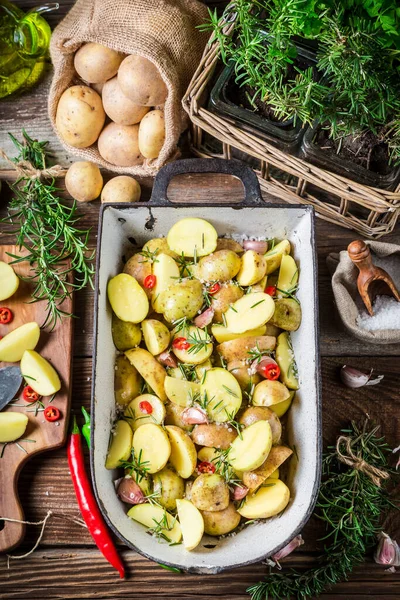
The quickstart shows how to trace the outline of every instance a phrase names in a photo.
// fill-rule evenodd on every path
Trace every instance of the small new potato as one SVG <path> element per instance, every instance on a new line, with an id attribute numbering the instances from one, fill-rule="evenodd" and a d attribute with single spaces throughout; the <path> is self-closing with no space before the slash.
<path id="1" fill-rule="evenodd" d="M 132 430 L 127 421 L 123 420 L 119 420 L 115 424 L 110 447 L 108 451 L 105 467 L 108 469 L 115 469 L 121 466 L 120 462 L 128 460 L 131 452 L 133 435 Z"/>
<path id="2" fill-rule="evenodd" d="M 169 288 L 162 293 L 159 299 L 161 311 L 167 321 L 171 323 L 184 317 L 191 319 L 195 317 L 202 306 L 203 302 L 203 291 L 200 281 L 194 279 L 192 280 L 184 280 L 179 283 L 172 284 Z M 204 357 L 200 362 L 202 362 L 208 357 Z"/>
<path id="3" fill-rule="evenodd" d="M 165 254 L 173 258 L 178 258 L 178 256 L 175 252 L 170 249 L 167 242 L 167 238 L 154 238 L 147 241 L 143 247 L 143 252 L 155 253 L 156 259 L 159 254 Z"/>
<path id="4" fill-rule="evenodd" d="M 213 322 L 219 323 L 223 321 L 222 315 L 226 312 L 231 304 L 235 302 L 239 299 L 244 296 L 244 291 L 238 286 L 230 282 L 222 284 L 220 289 L 217 293 L 212 295 L 211 305 L 214 311 Z"/>
<path id="5" fill-rule="evenodd" d="M 167 236 L 167 241 L 170 248 L 180 256 L 191 257 L 197 256 L 198 257 L 205 256 L 212 253 L 216 249 L 218 236 L 214 227 L 208 222 L 200 218 L 185 218 L 176 222 L 170 229 Z"/>
<path id="6" fill-rule="evenodd" d="M 204 532 L 209 535 L 214 536 L 220 536 L 231 532 L 239 525 L 241 518 L 240 514 L 237 511 L 233 502 L 230 502 L 227 508 L 219 511 L 201 511 L 204 523 Z"/>
<path id="7" fill-rule="evenodd" d="M 152 295 L 152 290 L 144 287 L 144 281 L 146 277 L 152 274 L 152 265 L 150 261 L 145 258 L 142 254 L 137 253 L 130 257 L 123 268 L 123 273 L 129 274 L 136 279 L 139 284 L 144 290 L 148 298 L 150 299 Z"/>
<path id="8" fill-rule="evenodd" d="M 199 279 L 209 282 L 215 281 L 224 282 L 228 281 L 234 278 L 237 274 L 241 266 L 241 261 L 237 254 L 231 250 L 218 250 L 207 256 L 202 257 L 197 264 L 196 275 Z"/>
<path id="9" fill-rule="evenodd" d="M 144 106 L 155 106 L 164 103 L 167 97 L 167 88 L 156 66 L 150 60 L 138 55 L 130 55 L 123 60 L 118 70 L 118 82 L 121 88 L 122 92 L 136 104 Z"/>
<path id="10" fill-rule="evenodd" d="M 267 252 L 264 256 L 266 260 L 267 264 L 266 271 L 266 275 L 270 274 L 277 270 L 280 266 L 283 256 L 290 253 L 291 249 L 290 241 L 286 240 L 282 240 Z"/>
<path id="11" fill-rule="evenodd" d="M 241 286 L 251 286 L 257 283 L 265 276 L 267 265 L 266 259 L 262 256 L 253 250 L 248 250 L 243 255 L 241 259 L 241 266 L 236 278 L 238 282 Z M 260 291 L 264 291 L 264 287 L 263 289 Z"/>
<path id="12" fill-rule="evenodd" d="M 168 510 L 176 510 L 176 500 L 184 497 L 185 488 L 183 479 L 174 471 L 167 467 L 165 467 L 153 476 L 153 489 L 154 493 L 159 494 L 157 501 L 162 506 Z"/>
<path id="13" fill-rule="evenodd" d="M 216 349 L 219 354 L 223 357 L 225 361 L 229 362 L 237 360 L 245 360 L 249 358 L 249 351 L 254 350 L 267 351 L 274 350 L 276 342 L 276 338 L 271 336 L 250 336 L 232 340 L 219 344 Z"/>
<path id="14" fill-rule="evenodd" d="M 171 448 L 171 453 L 169 459 L 170 462 L 180 476 L 185 479 L 189 478 L 195 470 L 197 461 L 197 455 L 195 447 L 190 437 L 178 427 L 167 425 L 165 428 L 168 436 Z"/>
<path id="15" fill-rule="evenodd" d="M 99 136 L 105 121 L 105 113 L 102 104 L 101 97 L 92 89 L 87 86 L 79 85 L 67 89 L 61 96 L 58 103 L 56 115 L 56 127 L 59 134 L 63 141 L 76 148 L 86 148 L 95 143 Z"/>
<path id="16" fill-rule="evenodd" d="M 238 509 L 239 514 L 248 519 L 268 518 L 279 514 L 288 505 L 290 498 L 290 490 L 280 479 L 270 478 L 265 481 L 265 487 L 261 487 L 254 493 L 246 496 L 245 501 L 242 507 Z"/>
<path id="17" fill-rule="evenodd" d="M 145 115 L 142 119 L 139 126 L 138 140 L 140 152 L 145 158 L 150 159 L 157 158 L 161 151 L 165 140 L 165 123 L 164 112 L 161 110 L 152 110 Z"/>
<path id="18" fill-rule="evenodd" d="M 65 177 L 65 186 L 70 195 L 79 202 L 89 202 L 95 200 L 101 193 L 103 185 L 103 178 L 97 165 L 89 161 L 77 161 L 69 168 Z"/>
<path id="19" fill-rule="evenodd" d="M 164 468 L 170 458 L 171 452 L 171 446 L 167 434 L 161 426 L 153 423 L 148 423 L 135 430 L 132 445 L 136 457 L 141 456 L 141 460 L 146 463 L 146 469 L 149 474 L 153 474 Z"/>
<path id="20" fill-rule="evenodd" d="M 16 362 L 20 361 L 23 355 L 26 350 L 34 350 L 39 340 L 40 334 L 40 330 L 39 325 L 35 322 L 29 322 L 15 329 L 0 339 L 0 361 L 9 362 Z"/>
<path id="21" fill-rule="evenodd" d="M 107 182 L 103 188 L 101 194 L 101 203 L 130 203 L 139 201 L 141 196 L 141 189 L 140 185 L 133 177 L 123 175 L 114 177 Z"/>
<path id="22" fill-rule="evenodd" d="M 212 423 L 206 424 L 196 425 L 191 434 L 192 439 L 196 445 L 224 450 L 228 448 L 238 435 L 236 429 L 228 424 L 222 423 Z"/>
<path id="23" fill-rule="evenodd" d="M 287 331 L 294 331 L 298 329 L 300 325 L 302 316 L 301 307 L 299 303 L 294 298 L 282 298 L 275 301 L 275 312 L 269 323 L 274 326 Z"/>
<path id="24" fill-rule="evenodd" d="M 159 321 L 155 319 L 145 319 L 142 323 L 142 330 L 145 343 L 147 348 L 151 354 L 158 355 L 168 348 L 170 341 L 170 333 L 167 327 Z"/>
<path id="25" fill-rule="evenodd" d="M 160 425 L 163 423 L 166 413 L 164 404 L 158 397 L 152 394 L 142 394 L 134 398 L 129 404 L 125 411 L 124 415 L 128 420 L 129 424 L 134 432 L 140 427 L 148 423 L 154 423 Z M 147 411 L 148 406 L 150 404 L 152 411 L 149 415 Z"/>
<path id="26" fill-rule="evenodd" d="M 123 351 L 121 352 L 134 348 L 140 344 L 142 337 L 140 325 L 120 320 L 113 312 L 112 317 L 112 332 L 113 342 L 118 351 Z"/>
<path id="27" fill-rule="evenodd" d="M 145 380 L 161 401 L 165 402 L 167 398 L 164 388 L 164 381 L 166 377 L 166 371 L 159 362 L 155 359 L 151 353 L 144 349 L 140 348 L 134 348 L 124 353 L 131 363 L 138 371 L 143 378 Z"/>
<path id="28" fill-rule="evenodd" d="M 247 427 L 258 421 L 263 420 L 268 421 L 269 425 L 270 423 L 272 438 L 272 444 L 275 445 L 280 441 L 282 433 L 282 427 L 278 416 L 269 408 L 262 406 L 253 406 L 245 409 L 241 414 L 238 420 L 239 423 Z"/>
<path id="29" fill-rule="evenodd" d="M 226 509 L 229 504 L 229 488 L 222 476 L 216 473 L 212 474 L 205 473 L 196 478 L 191 489 L 191 500 L 198 509 L 203 511 L 220 511 Z"/>
<path id="30" fill-rule="evenodd" d="M 227 363 L 227 369 L 235 378 L 238 382 L 242 390 L 245 391 L 251 389 L 252 386 L 255 385 L 261 381 L 261 376 L 257 373 L 251 373 L 250 366 L 246 361 L 235 360 Z"/>
<path id="31" fill-rule="evenodd" d="M 0 443 L 8 443 L 19 439 L 25 433 L 28 423 L 28 417 L 26 414 L 18 412 L 0 412 Z"/>
<path id="32" fill-rule="evenodd" d="M 89 83 L 100 83 L 105 81 L 116 75 L 119 67 L 124 58 L 124 54 L 97 43 L 89 42 L 79 48 L 74 57 L 74 67 L 80 77 L 85 81 Z"/>
<path id="33" fill-rule="evenodd" d="M 21 372 L 28 381 L 33 390 L 42 396 L 50 396 L 61 390 L 61 382 L 56 371 L 49 361 L 44 358 L 34 350 L 26 350 L 23 355 L 20 364 Z"/>
<path id="34" fill-rule="evenodd" d="M 113 165 L 126 167 L 139 165 L 143 163 L 143 157 L 140 152 L 138 141 L 138 135 L 139 125 L 122 125 L 110 122 L 103 130 L 98 138 L 98 150 L 102 158 Z"/>
<path id="35" fill-rule="evenodd" d="M 7 299 L 13 295 L 17 290 L 19 286 L 19 279 L 15 273 L 13 268 L 10 264 L 0 260 L 0 301 Z"/>
<path id="36" fill-rule="evenodd" d="M 216 251 L 223 250 L 231 250 L 237 253 L 242 254 L 244 251 L 243 247 L 237 242 L 234 240 L 230 238 L 219 238 L 218 237 Z"/>
<path id="37" fill-rule="evenodd" d="M 290 392 L 290 395 L 288 399 L 279 403 L 275 404 L 270 407 L 273 412 L 280 418 L 288 411 L 292 403 L 295 396 L 295 392 L 294 390 Z"/>
<path id="38" fill-rule="evenodd" d="M 136 368 L 134 367 L 124 355 L 117 355 L 115 363 L 115 372 L 114 381 L 115 399 L 117 405 L 127 405 L 140 394 L 142 379 Z"/>
<path id="39" fill-rule="evenodd" d="M 284 401 L 290 397 L 290 393 L 287 387 L 279 381 L 264 380 L 257 384 L 254 390 L 252 401 L 255 406 L 264 406 L 269 407 Z"/>
<path id="40" fill-rule="evenodd" d="M 123 125 L 131 125 L 138 124 L 149 111 L 149 107 L 141 106 L 134 103 L 123 93 L 118 82 L 118 78 L 114 77 L 105 83 L 102 90 L 102 98 L 104 110 L 109 118 L 114 122 Z"/>
<path id="41" fill-rule="evenodd" d="M 124 273 L 120 273 L 109 280 L 107 287 L 107 294 L 112 310 L 120 320 L 132 323 L 139 323 L 147 316 L 149 309 L 149 302 L 146 294 L 134 277 Z"/>
<path id="42" fill-rule="evenodd" d="M 215 462 L 218 458 L 219 453 L 217 449 L 213 447 L 203 447 L 198 451 L 197 456 L 199 462 L 211 462 L 209 463 Z"/>

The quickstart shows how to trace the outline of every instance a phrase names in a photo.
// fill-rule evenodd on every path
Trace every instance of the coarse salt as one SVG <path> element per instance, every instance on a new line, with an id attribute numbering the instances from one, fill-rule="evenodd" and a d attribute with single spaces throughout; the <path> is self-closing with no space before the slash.
<path id="1" fill-rule="evenodd" d="M 395 298 L 384 295 L 377 296 L 372 306 L 374 314 L 371 317 L 365 309 L 361 310 L 356 322 L 358 326 L 362 329 L 370 331 L 387 330 L 385 329 L 396 330 L 400 329 L 400 303 Z"/>

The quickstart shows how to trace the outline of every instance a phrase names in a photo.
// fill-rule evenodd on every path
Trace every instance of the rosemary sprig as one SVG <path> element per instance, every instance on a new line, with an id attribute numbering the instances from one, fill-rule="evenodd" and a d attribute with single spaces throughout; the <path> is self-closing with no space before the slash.
<path id="1" fill-rule="evenodd" d="M 195 381 L 197 377 L 195 367 L 196 369 L 196 365 L 186 364 L 180 362 L 178 366 L 181 372 L 184 379 L 188 381 Z"/>
<path id="2" fill-rule="evenodd" d="M 62 308 L 63 301 L 70 298 L 73 290 L 78 291 L 82 289 L 88 284 L 93 287 L 94 268 L 92 262 L 95 253 L 88 250 L 89 230 L 79 229 L 76 225 L 80 217 L 76 213 L 76 202 L 70 208 L 61 203 L 53 180 L 47 181 L 25 175 L 20 177 L 15 184 L 9 185 L 15 194 L 8 207 L 9 216 L 1 221 L 10 223 L 15 228 L 10 232 L 16 234 L 16 244 L 20 250 L 26 250 L 24 255 L 8 254 L 13 258 L 12 265 L 27 261 L 30 265 L 33 274 L 22 279 L 34 283 L 32 295 L 33 302 L 45 300 L 47 314 L 43 325 L 53 329 L 62 317 L 73 316 Z M 18 151 L 18 155 L 13 162 L 28 161 L 34 169 L 42 170 L 46 168 L 48 142 L 41 142 L 34 140 L 23 130 L 23 143 L 19 142 L 13 135 L 9 134 Z M 73 282 L 72 272 L 76 274 Z"/>
<path id="3" fill-rule="evenodd" d="M 248 360 L 252 362 L 256 360 L 257 360 L 258 364 L 260 362 L 263 356 L 272 354 L 270 350 L 260 350 L 258 343 L 257 341 L 256 344 L 255 348 L 253 348 L 249 349 L 247 353 L 248 357 L 247 361 Z"/>
<path id="4" fill-rule="evenodd" d="M 176 517 L 175 516 L 170 524 L 168 520 L 168 515 L 165 509 L 163 515 L 159 520 L 153 518 L 154 526 L 148 529 L 148 533 L 155 537 L 158 541 L 163 540 L 167 542 L 171 545 L 176 545 L 168 536 L 166 533 L 172 530 L 175 525 L 176 521 Z"/>
<path id="5" fill-rule="evenodd" d="M 187 337 L 187 341 L 190 343 L 190 347 L 187 353 L 196 354 L 207 347 L 213 340 L 206 334 L 203 338 L 199 332 L 195 331 Z"/>
<path id="6" fill-rule="evenodd" d="M 300 304 L 299 300 L 298 299 L 295 295 L 298 289 L 298 286 L 296 285 L 294 286 L 288 290 L 283 290 L 279 288 L 276 288 L 276 290 L 286 297 L 288 297 L 294 300 L 299 304 Z"/>
<path id="7" fill-rule="evenodd" d="M 187 259 L 184 255 L 183 251 L 182 250 L 182 254 L 176 258 L 174 258 L 175 262 L 177 263 L 179 268 L 180 278 L 188 278 L 192 279 L 193 277 L 190 267 L 194 264 L 194 262 Z"/>
<path id="8" fill-rule="evenodd" d="M 226 425 L 230 426 L 235 429 L 240 439 L 243 439 L 242 432 L 243 428 L 244 430 L 244 425 L 235 420 L 235 414 L 233 410 L 230 414 L 230 412 L 225 408 L 225 412 L 228 418 L 227 422 L 226 420 Z"/>
<path id="9" fill-rule="evenodd" d="M 227 484 L 231 486 L 238 485 L 242 483 L 237 477 L 229 461 L 229 457 L 231 450 L 231 446 L 223 450 L 214 448 L 215 452 L 215 456 L 213 457 L 211 462 L 213 462 L 217 473 L 221 475 L 225 480 Z"/>
<path id="10" fill-rule="evenodd" d="M 157 258 L 155 257 L 157 256 L 159 252 L 159 248 L 157 248 L 153 251 L 147 250 L 142 250 L 138 253 L 142 256 L 143 256 L 144 260 L 138 261 L 140 263 L 150 262 L 151 264 L 159 262 Z"/>
<path id="11" fill-rule="evenodd" d="M 186 332 L 192 324 L 192 322 L 186 317 L 184 317 L 177 320 L 173 321 L 174 331 L 175 334 L 181 332 Z"/>
<path id="12" fill-rule="evenodd" d="M 131 452 L 131 456 L 130 460 L 120 460 L 120 466 L 124 469 L 128 470 L 130 475 L 135 475 L 136 482 L 141 482 L 143 478 L 147 476 L 149 469 L 149 461 L 142 461 L 142 451 L 141 449 L 137 458 L 136 458 L 134 449 L 132 448 Z"/>

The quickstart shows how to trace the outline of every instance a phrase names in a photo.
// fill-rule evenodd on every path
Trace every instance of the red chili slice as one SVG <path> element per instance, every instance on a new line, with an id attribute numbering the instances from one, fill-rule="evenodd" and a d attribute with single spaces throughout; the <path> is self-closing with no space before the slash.
<path id="1" fill-rule="evenodd" d="M 274 364 L 275 363 L 270 363 L 265 365 L 262 369 L 262 373 L 266 379 L 273 381 L 278 379 L 280 375 L 280 370 L 279 366 Z"/>
<path id="2" fill-rule="evenodd" d="M 2 324 L 6 324 L 10 323 L 13 319 L 14 316 L 12 312 L 9 308 L 5 307 L 0 307 L 0 323 Z"/>
<path id="3" fill-rule="evenodd" d="M 42 397 L 30 386 L 28 385 L 24 387 L 22 396 L 25 401 L 30 403 L 32 402 L 36 402 Z"/>
<path id="4" fill-rule="evenodd" d="M 203 461 L 198 464 L 197 469 L 200 473 L 209 473 L 211 474 L 215 473 L 216 469 L 215 465 L 212 463 L 207 461 Z"/>
<path id="5" fill-rule="evenodd" d="M 176 337 L 172 343 L 173 348 L 181 350 L 185 350 L 189 349 L 191 344 L 189 343 L 185 337 L 178 337 L 177 339 Z"/>
<path id="6" fill-rule="evenodd" d="M 220 283 L 216 282 L 208 289 L 208 293 L 211 295 L 213 295 L 217 293 L 221 288 L 221 287 Z"/>
<path id="7" fill-rule="evenodd" d="M 61 416 L 59 409 L 53 406 L 48 406 L 44 411 L 44 416 L 47 421 L 52 422 L 59 420 Z"/>
<path id="8" fill-rule="evenodd" d="M 264 291 L 267 294 L 271 296 L 275 296 L 276 294 L 276 287 L 274 286 L 267 286 Z"/>
<path id="9" fill-rule="evenodd" d="M 153 410 L 153 408 L 150 402 L 146 401 L 143 401 L 139 403 L 139 408 L 142 413 L 148 414 L 152 414 Z"/>
<path id="10" fill-rule="evenodd" d="M 144 280 L 144 287 L 147 289 L 152 289 L 155 287 L 157 278 L 156 277 L 155 275 L 148 275 Z"/>

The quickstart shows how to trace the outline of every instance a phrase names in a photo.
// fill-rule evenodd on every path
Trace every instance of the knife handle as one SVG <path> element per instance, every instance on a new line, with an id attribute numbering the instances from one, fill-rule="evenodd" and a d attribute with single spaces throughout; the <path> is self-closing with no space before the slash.
<path id="1" fill-rule="evenodd" d="M 1 520 L 4 517 L 20 521 L 24 521 L 24 513 L 19 499 L 18 490 L 18 479 L 22 464 L 16 464 L 12 467 L 9 461 L 4 464 L 0 464 L 0 553 L 8 552 L 20 544 L 24 538 L 25 532 L 25 524 Z M 5 448 L 5 452 L 14 450 L 13 447 Z"/>

